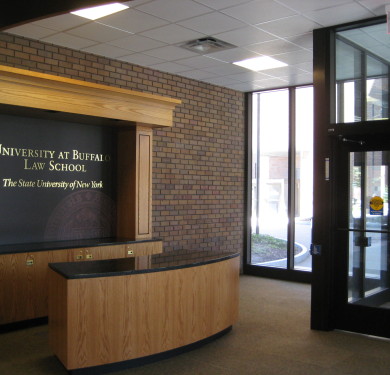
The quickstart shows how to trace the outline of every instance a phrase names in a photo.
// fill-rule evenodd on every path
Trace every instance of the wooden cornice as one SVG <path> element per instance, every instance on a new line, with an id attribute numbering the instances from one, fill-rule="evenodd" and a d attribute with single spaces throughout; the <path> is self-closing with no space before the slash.
<path id="1" fill-rule="evenodd" d="M 152 127 L 171 127 L 173 122 L 173 109 L 182 102 L 176 99 L 98 84 L 10 67 L 0 65 L 0 104 L 67 113 L 72 114 L 96 117 L 107 119 L 121 120 L 127 123 L 140 123 Z"/>

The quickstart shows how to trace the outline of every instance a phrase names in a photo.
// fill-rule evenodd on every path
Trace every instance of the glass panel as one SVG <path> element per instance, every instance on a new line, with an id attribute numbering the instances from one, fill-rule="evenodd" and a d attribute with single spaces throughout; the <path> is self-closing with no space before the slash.
<path id="1" fill-rule="evenodd" d="M 257 112 L 253 114 L 257 121 L 257 130 L 253 129 L 252 138 L 256 138 L 253 143 L 254 179 L 252 183 L 252 228 L 251 263 L 272 267 L 287 268 L 287 219 L 288 167 L 289 101 L 288 90 L 278 90 L 280 91 L 263 92 L 254 95 Z"/>
<path id="2" fill-rule="evenodd" d="M 361 71 L 361 51 L 349 44 L 337 38 L 336 43 L 336 81 L 351 81 L 361 79 L 362 74 Z"/>
<path id="3" fill-rule="evenodd" d="M 386 151 L 377 151 L 373 152 L 350 153 L 350 225 L 349 266 L 349 285 L 348 302 L 369 306 L 390 308 L 389 278 L 389 251 L 388 226 L 389 222 L 388 211 L 388 189 L 389 173 L 388 169 L 390 153 Z"/>
<path id="4" fill-rule="evenodd" d="M 295 195 L 295 247 L 294 268 L 300 270 L 311 271 L 312 265 L 312 260 L 309 252 L 311 241 L 311 229 L 313 209 L 313 110 L 313 87 L 304 87 L 296 90 L 296 150 Z"/>
<path id="5" fill-rule="evenodd" d="M 380 61 L 369 56 L 367 56 L 367 74 L 366 89 L 367 95 L 366 104 L 367 120 L 380 120 L 388 118 L 388 67 Z"/>
<path id="6" fill-rule="evenodd" d="M 359 50 L 340 40 L 336 40 L 336 69 L 337 91 L 337 115 L 336 122 L 341 123 L 361 121 L 361 67 L 362 55 Z"/>
<path id="7" fill-rule="evenodd" d="M 379 120 L 388 119 L 389 115 L 388 104 L 388 87 L 390 52 L 388 45 L 388 36 L 385 23 L 343 31 L 337 33 L 336 40 L 336 123 L 342 123 L 369 120 Z"/>

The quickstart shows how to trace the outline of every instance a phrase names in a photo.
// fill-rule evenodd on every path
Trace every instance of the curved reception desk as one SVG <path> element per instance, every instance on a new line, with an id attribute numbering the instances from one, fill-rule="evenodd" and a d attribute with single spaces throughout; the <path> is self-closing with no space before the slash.
<path id="1" fill-rule="evenodd" d="M 149 264 L 136 266 L 136 259 L 130 258 L 72 263 L 58 263 L 50 264 L 49 295 L 49 339 L 52 350 L 68 371 L 72 373 L 95 373 L 108 366 L 120 368 L 129 367 L 175 354 L 193 348 L 227 332 L 238 319 L 239 253 L 225 253 L 177 251 L 172 253 L 153 255 Z"/>

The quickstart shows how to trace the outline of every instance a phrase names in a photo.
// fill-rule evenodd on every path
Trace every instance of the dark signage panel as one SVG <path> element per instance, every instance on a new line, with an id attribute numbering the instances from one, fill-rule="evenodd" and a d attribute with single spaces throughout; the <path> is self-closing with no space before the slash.
<path id="1" fill-rule="evenodd" d="M 116 154 L 115 131 L 111 128 L 42 119 L 5 115 L 0 115 L 0 244 L 6 244 L 63 240 L 97 238 L 114 236 L 115 226 Z"/>

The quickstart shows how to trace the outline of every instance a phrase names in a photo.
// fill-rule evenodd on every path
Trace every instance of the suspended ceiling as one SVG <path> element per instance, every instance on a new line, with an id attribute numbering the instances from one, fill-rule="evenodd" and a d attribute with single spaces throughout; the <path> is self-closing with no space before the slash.
<path id="1" fill-rule="evenodd" d="M 390 0 L 211 0 L 135 0 L 124 2 L 130 9 L 93 21 L 70 14 L 64 14 L 31 22 L 3 30 L 6 32 L 127 62 L 245 92 L 257 90 L 312 83 L 312 33 L 313 29 L 385 15 L 385 6 Z M 234 48 L 212 53 L 198 53 L 182 48 L 181 43 L 205 37 L 212 37 L 234 45 Z M 232 64 L 235 61 L 264 55 L 271 56 L 288 65 L 284 67 L 255 72 Z"/>

